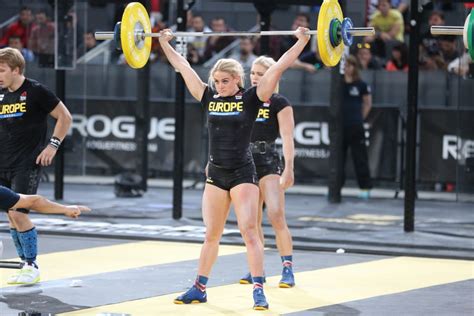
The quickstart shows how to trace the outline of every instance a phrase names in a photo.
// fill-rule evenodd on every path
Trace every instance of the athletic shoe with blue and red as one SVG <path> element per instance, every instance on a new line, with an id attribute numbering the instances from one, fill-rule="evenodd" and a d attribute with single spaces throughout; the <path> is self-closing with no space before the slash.
<path id="1" fill-rule="evenodd" d="M 279 282 L 279 287 L 282 288 L 290 288 L 295 286 L 294 273 L 293 275 L 292 267 L 290 266 L 284 266 L 283 269 L 282 273 L 282 277 L 280 281 Z"/>
<path id="2" fill-rule="evenodd" d="M 243 276 L 239 281 L 240 284 L 251 284 L 253 283 L 251 274 L 250 273 L 249 271 L 248 273 Z M 266 278 L 264 275 L 263 280 L 264 284 L 266 282 Z"/>
<path id="3" fill-rule="evenodd" d="M 183 294 L 177 297 L 174 301 L 175 304 L 192 304 L 203 303 L 207 302 L 207 295 L 205 290 L 202 290 L 198 288 L 195 283 L 188 291 L 187 291 Z"/>
<path id="4" fill-rule="evenodd" d="M 256 310 L 268 310 L 269 306 L 269 304 L 267 302 L 265 295 L 263 291 L 263 287 L 261 285 L 259 286 L 255 286 L 253 290 L 253 294 L 254 304 L 253 309 Z"/>

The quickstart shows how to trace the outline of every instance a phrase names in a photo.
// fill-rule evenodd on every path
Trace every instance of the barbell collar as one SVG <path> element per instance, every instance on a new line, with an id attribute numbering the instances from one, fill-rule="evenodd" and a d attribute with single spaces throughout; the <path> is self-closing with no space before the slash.
<path id="1" fill-rule="evenodd" d="M 172 34 L 176 37 L 200 37 L 223 36 L 230 36 L 234 37 L 245 36 L 277 36 L 294 35 L 296 31 L 262 31 L 258 32 L 175 32 Z M 370 36 L 375 34 L 375 31 L 373 27 L 355 27 L 348 30 L 349 33 L 354 36 Z M 95 32 L 95 38 L 98 40 L 110 40 L 114 39 L 114 32 Z M 142 38 L 149 37 L 155 38 L 160 37 L 160 33 L 142 33 Z M 312 30 L 305 33 L 305 34 L 310 35 L 317 35 L 317 30 Z"/>
<path id="2" fill-rule="evenodd" d="M 347 30 L 347 32 L 353 36 L 371 36 L 375 35 L 375 31 L 374 27 L 353 27 Z"/>
<path id="3" fill-rule="evenodd" d="M 94 36 L 96 40 L 113 40 L 114 38 L 114 32 L 95 32 Z"/>
<path id="4" fill-rule="evenodd" d="M 431 26 L 431 34 L 436 35 L 463 35 L 464 27 L 462 26 Z"/>

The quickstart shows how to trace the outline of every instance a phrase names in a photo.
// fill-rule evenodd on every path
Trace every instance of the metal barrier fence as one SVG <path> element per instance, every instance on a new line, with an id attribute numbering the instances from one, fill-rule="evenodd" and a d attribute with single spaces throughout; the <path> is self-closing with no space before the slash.
<path id="1" fill-rule="evenodd" d="M 134 168 L 137 161 L 134 118 L 137 95 L 137 72 L 123 65 L 79 65 L 76 70 L 67 72 L 66 102 L 74 115 L 74 124 L 69 142 L 70 151 L 66 152 L 66 172 L 77 174 L 112 174 Z M 421 72 L 420 76 L 418 158 L 418 180 L 423 183 L 454 182 L 461 178 L 469 189 L 472 176 L 467 166 L 474 155 L 474 125 L 474 81 L 453 76 L 444 72 Z M 330 72 L 324 69 L 313 75 L 298 71 L 289 70 L 283 77 L 280 91 L 294 104 L 296 125 L 295 132 L 296 155 L 295 172 L 299 183 L 325 180 L 329 156 L 328 115 Z M 376 180 L 398 183 L 402 179 L 403 169 L 401 162 L 402 140 L 405 112 L 407 74 L 402 72 L 371 71 L 363 73 L 363 77 L 373 88 L 374 108 L 368 120 L 370 170 Z M 151 176 L 170 176 L 172 172 L 174 128 L 174 72 L 167 64 L 152 64 L 151 68 L 150 91 L 151 111 L 150 122 L 149 167 Z M 185 170 L 187 176 L 199 178 L 206 160 L 206 137 L 205 124 L 199 104 L 187 92 Z M 28 66 L 27 75 L 54 87 L 54 75 L 52 70 Z M 209 69 L 197 67 L 197 72 L 205 80 Z M 349 167 L 349 178 L 353 174 Z"/>

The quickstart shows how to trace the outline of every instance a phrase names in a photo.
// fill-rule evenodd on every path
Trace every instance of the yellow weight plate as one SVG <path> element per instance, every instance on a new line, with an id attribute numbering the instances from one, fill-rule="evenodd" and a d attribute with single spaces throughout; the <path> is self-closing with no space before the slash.
<path id="1" fill-rule="evenodd" d="M 318 16 L 317 31 L 318 49 L 322 62 L 327 66 L 332 67 L 338 64 L 343 54 L 344 46 L 342 42 L 337 46 L 333 47 L 330 40 L 330 34 L 329 36 L 331 20 L 336 19 L 342 22 L 343 18 L 342 10 L 337 0 L 324 0 L 322 5 Z"/>
<path id="2" fill-rule="evenodd" d="M 137 32 L 143 31 L 146 33 L 151 33 L 151 23 L 146 8 L 141 3 L 133 2 L 127 5 L 122 17 L 120 34 L 123 53 L 128 64 L 133 68 L 142 68 L 147 62 L 149 58 L 151 50 L 151 45 L 152 41 L 150 37 L 143 39 L 136 36 Z"/>

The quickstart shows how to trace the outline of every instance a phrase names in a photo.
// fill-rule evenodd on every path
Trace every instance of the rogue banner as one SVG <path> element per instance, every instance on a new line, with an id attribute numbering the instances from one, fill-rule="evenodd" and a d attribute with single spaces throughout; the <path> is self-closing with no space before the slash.
<path id="1" fill-rule="evenodd" d="M 458 176 L 464 177 L 466 170 L 466 161 L 470 158 L 474 157 L 474 111 L 452 110 L 420 110 L 420 137 L 419 146 L 420 150 L 419 163 L 419 177 L 421 181 L 432 182 L 455 182 Z"/>
<path id="2" fill-rule="evenodd" d="M 67 103 L 73 115 L 73 122 L 68 139 L 70 150 L 66 151 L 66 164 L 67 172 L 78 173 L 85 172 L 91 174 L 116 174 L 125 170 L 134 170 L 139 158 L 135 138 L 134 101 L 88 100 L 86 108 L 79 102 L 72 101 Z M 330 158 L 329 143 L 328 107 L 294 106 L 295 124 L 294 138 L 295 142 L 295 175 L 298 182 L 308 182 L 327 178 L 328 162 Z M 383 108 L 373 109 L 366 125 L 367 130 L 369 159 L 371 173 L 374 178 L 393 180 L 396 174 L 398 122 L 398 110 Z M 150 105 L 149 148 L 148 146 L 150 175 L 170 176 L 173 168 L 174 106 L 170 103 L 152 103 Z M 186 106 L 185 152 L 184 163 L 186 176 L 202 177 L 202 172 L 207 160 L 207 132 L 204 115 L 200 105 L 193 103 Z M 347 177 L 353 178 L 352 160 L 348 155 Z"/>

